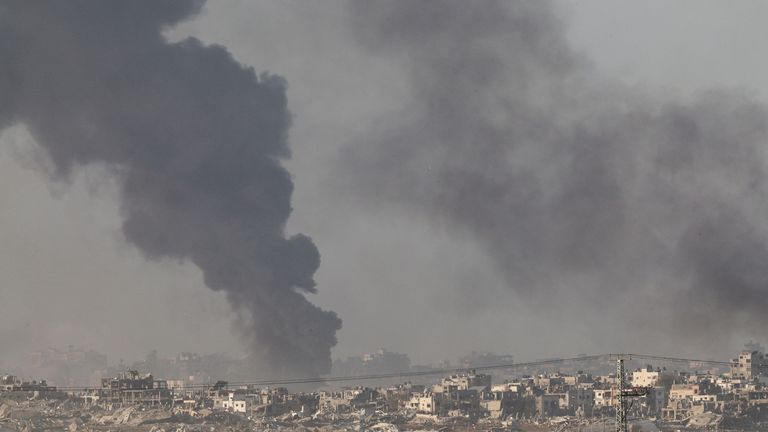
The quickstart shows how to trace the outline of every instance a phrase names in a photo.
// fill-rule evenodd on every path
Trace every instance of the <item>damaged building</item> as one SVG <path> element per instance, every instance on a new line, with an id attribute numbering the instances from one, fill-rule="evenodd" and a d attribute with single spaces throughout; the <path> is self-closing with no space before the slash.
<path id="1" fill-rule="evenodd" d="M 128 371 L 111 378 L 102 378 L 101 388 L 90 391 L 86 396 L 87 400 L 113 406 L 149 405 L 147 406 L 171 405 L 173 396 L 165 380 L 155 380 L 152 374 L 141 374 L 136 371 Z"/>

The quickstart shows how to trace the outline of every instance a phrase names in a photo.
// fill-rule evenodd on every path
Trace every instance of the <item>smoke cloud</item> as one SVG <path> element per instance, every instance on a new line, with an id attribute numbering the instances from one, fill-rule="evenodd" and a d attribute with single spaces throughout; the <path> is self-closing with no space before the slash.
<path id="1" fill-rule="evenodd" d="M 735 329 L 764 328 L 768 320 L 768 238 L 765 222 L 768 211 L 766 150 L 768 112 L 763 105 L 738 92 L 711 91 L 681 102 L 641 89 L 631 89 L 602 77 L 586 57 L 570 48 L 564 36 L 564 24 L 549 1 L 522 2 L 490 1 L 479 5 L 461 0 L 407 2 L 403 1 L 347 2 L 356 41 L 368 53 L 406 67 L 410 97 L 398 112 L 380 119 L 350 147 L 342 162 L 354 191 L 377 202 L 403 205 L 457 230 L 468 232 L 483 245 L 518 296 L 534 306 L 578 307 L 578 313 L 603 314 L 614 318 L 612 310 L 638 331 L 637 323 L 675 336 L 725 334 Z M 486 293 L 477 288 L 472 295 L 481 299 Z"/>
<path id="2" fill-rule="evenodd" d="M 164 40 L 163 30 L 198 13 L 204 1 L 192 0 L 76 0 L 68 2 L 13 0 L 0 3 L 0 128 L 23 123 L 51 157 L 53 178 L 66 180 L 72 171 L 91 164 L 106 165 L 119 180 L 124 237 L 151 259 L 190 260 L 202 270 L 207 287 L 225 292 L 234 309 L 240 313 L 237 327 L 249 343 L 262 372 L 314 375 L 330 371 L 330 351 L 341 323 L 337 316 L 310 303 L 304 295 L 315 292 L 314 274 L 321 258 L 311 239 L 303 234 L 286 237 L 285 224 L 291 212 L 292 180 L 280 161 L 290 156 L 287 140 L 291 119 L 287 106 L 284 79 L 270 74 L 257 75 L 254 70 L 237 63 L 223 46 L 206 46 L 192 37 L 174 44 Z"/>

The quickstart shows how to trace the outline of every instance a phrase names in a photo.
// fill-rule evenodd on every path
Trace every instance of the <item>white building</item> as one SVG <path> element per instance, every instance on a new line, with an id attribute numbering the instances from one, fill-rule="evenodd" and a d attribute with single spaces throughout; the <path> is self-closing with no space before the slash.
<path id="1" fill-rule="evenodd" d="M 649 367 L 647 367 L 633 372 L 631 378 L 631 385 L 634 387 L 653 387 L 659 384 L 660 376 L 660 372 L 654 370 Z"/>
<path id="2" fill-rule="evenodd" d="M 246 395 L 231 390 L 227 395 L 214 398 L 213 404 L 215 409 L 220 409 L 234 413 L 240 413 L 244 414 L 247 413 L 248 404 L 247 403 Z"/>
<path id="3" fill-rule="evenodd" d="M 616 404 L 615 400 L 613 396 L 613 389 L 595 389 L 594 392 L 594 403 L 596 407 L 614 406 Z"/>
<path id="4" fill-rule="evenodd" d="M 409 402 L 409 408 L 419 413 L 428 414 L 435 414 L 439 413 L 440 407 L 440 399 L 433 394 L 429 394 L 427 395 L 413 395 Z"/>

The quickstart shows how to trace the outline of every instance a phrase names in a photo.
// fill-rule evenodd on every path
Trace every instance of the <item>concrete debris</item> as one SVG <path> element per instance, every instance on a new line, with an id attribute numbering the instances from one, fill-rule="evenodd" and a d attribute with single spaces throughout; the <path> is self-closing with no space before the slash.
<path id="1" fill-rule="evenodd" d="M 71 432 L 101 432 L 123 430 L 133 432 L 234 432 L 243 431 L 316 432 L 346 431 L 350 432 L 453 431 L 598 432 L 615 429 L 616 376 L 598 368 L 592 373 L 558 364 L 558 372 L 507 375 L 502 382 L 493 382 L 490 375 L 470 370 L 441 378 L 430 385 L 407 382 L 386 387 L 359 387 L 329 388 L 309 393 L 292 393 L 283 387 L 231 386 L 222 380 L 211 386 L 179 387 L 157 380 L 150 374 L 124 373 L 113 379 L 104 379 L 102 388 L 67 393 L 35 390 L 19 391 L 19 379 L 7 378 L 11 390 L 0 391 L 0 432 L 40 431 Z M 766 361 L 762 354 L 744 351 L 733 363 L 731 372 L 704 371 L 691 373 L 649 366 L 638 368 L 630 374 L 628 386 L 647 390 L 628 407 L 632 432 L 653 432 L 676 430 L 768 430 L 768 377 L 760 373 L 752 377 L 745 377 Z M 749 370 L 741 364 L 752 364 Z"/>
<path id="2" fill-rule="evenodd" d="M 705 412 L 700 414 L 692 416 L 688 421 L 687 426 L 690 428 L 702 429 L 705 428 L 714 428 L 720 425 L 723 420 L 723 416 L 709 412 Z"/>
<path id="3" fill-rule="evenodd" d="M 394 424 L 381 422 L 374 425 L 369 428 L 374 431 L 385 432 L 399 432 L 399 428 L 395 425 Z"/>

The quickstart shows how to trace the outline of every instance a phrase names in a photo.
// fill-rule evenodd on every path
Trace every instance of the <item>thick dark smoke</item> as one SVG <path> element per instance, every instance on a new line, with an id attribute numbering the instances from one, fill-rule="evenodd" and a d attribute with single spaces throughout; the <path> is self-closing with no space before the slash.
<path id="1" fill-rule="evenodd" d="M 206 46 L 194 38 L 168 44 L 161 33 L 166 28 L 199 12 L 202 0 L 82 0 L 64 1 L 11 0 L 0 3 L 0 128 L 22 123 L 48 152 L 55 168 L 55 177 L 66 179 L 71 171 L 90 164 L 105 164 L 120 178 L 124 236 L 150 258 L 190 259 L 201 269 L 208 287 L 225 292 L 233 307 L 241 313 L 241 329 L 263 371 L 309 375 L 330 370 L 330 351 L 341 322 L 334 313 L 321 310 L 306 299 L 304 294 L 316 292 L 313 276 L 319 264 L 319 254 L 311 239 L 301 234 L 286 238 L 284 227 L 291 210 L 292 180 L 280 161 L 290 156 L 286 138 L 291 119 L 286 103 L 285 82 L 275 75 L 256 75 L 253 69 L 241 65 L 221 46 Z"/>
<path id="2" fill-rule="evenodd" d="M 402 112 L 377 121 L 370 134 L 356 141 L 344 163 L 352 173 L 354 187 L 362 195 L 409 206 L 452 227 L 471 232 L 486 248 L 515 291 L 532 303 L 560 307 L 574 298 L 592 306 L 588 313 L 608 313 L 607 306 L 618 307 L 629 321 L 664 327 L 673 334 L 705 335 L 717 331 L 764 327 L 768 322 L 768 244 L 767 112 L 763 106 L 736 93 L 710 92 L 686 101 L 671 101 L 603 79 L 584 56 L 568 47 L 562 23 L 550 1 L 486 1 L 481 5 L 463 0 L 348 2 L 357 42 L 371 55 L 382 56 L 406 68 L 411 99 L 404 101 Z"/>

